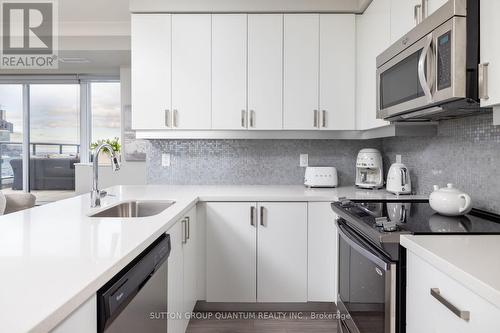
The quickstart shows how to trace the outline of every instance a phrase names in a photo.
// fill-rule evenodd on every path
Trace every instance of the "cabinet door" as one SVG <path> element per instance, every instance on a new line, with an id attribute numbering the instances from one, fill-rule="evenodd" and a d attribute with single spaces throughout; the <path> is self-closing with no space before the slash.
<path id="1" fill-rule="evenodd" d="M 133 14 L 131 21 L 131 55 L 132 97 L 132 129 L 167 129 L 169 124 L 167 120 L 171 107 L 171 14 Z"/>
<path id="2" fill-rule="evenodd" d="M 211 16 L 204 14 L 172 14 L 172 97 L 173 127 L 181 129 L 211 129 L 211 111 L 210 106 L 211 90 Z"/>
<path id="3" fill-rule="evenodd" d="M 428 2 L 428 6 L 427 13 L 428 11 L 428 16 L 435 12 L 438 9 L 444 5 L 449 0 L 427 0 Z M 482 2 L 483 2 L 483 0 L 479 1 Z M 495 0 L 492 1 L 495 2 Z"/>
<path id="4" fill-rule="evenodd" d="M 213 129 L 239 129 L 246 128 L 247 90 L 247 14 L 214 14 L 212 17 L 212 125 Z"/>
<path id="5" fill-rule="evenodd" d="M 355 130 L 355 75 L 355 16 L 346 14 L 320 14 L 320 95 L 320 128 L 326 130 Z"/>
<path id="6" fill-rule="evenodd" d="M 284 128 L 300 130 L 317 128 L 318 123 L 315 119 L 314 113 L 318 114 L 319 57 L 319 14 L 284 14 Z"/>
<path id="7" fill-rule="evenodd" d="M 310 202 L 308 205 L 308 301 L 329 302 L 337 302 L 338 277 L 338 235 L 336 223 L 337 216 L 332 210 L 330 202 Z"/>
<path id="8" fill-rule="evenodd" d="M 384 126 L 389 123 L 376 118 L 376 57 L 390 45 L 390 0 L 374 0 L 362 15 L 357 15 L 356 20 L 357 33 L 356 57 L 356 129 L 361 130 Z"/>
<path id="9" fill-rule="evenodd" d="M 489 98 L 481 100 L 481 107 L 500 105 L 500 43 L 498 43 L 500 36 L 500 21 L 498 18 L 498 14 L 500 11 L 500 1 L 496 0 L 482 0 L 480 3 L 480 51 L 481 63 L 489 63 L 488 68 L 488 92 Z"/>
<path id="10" fill-rule="evenodd" d="M 207 270 L 206 282 L 207 288 L 207 302 L 256 302 L 256 240 L 257 232 L 255 218 L 251 219 L 252 209 L 255 213 L 256 203 L 206 203 L 207 258 L 206 262 Z"/>
<path id="11" fill-rule="evenodd" d="M 168 309 L 169 313 L 177 315 L 184 313 L 184 306 L 183 295 L 184 285 L 183 262 L 183 256 L 182 241 L 184 236 L 183 233 L 183 225 L 180 221 L 173 226 L 166 232 L 170 235 L 171 247 L 171 251 L 168 260 Z M 183 333 L 186 319 L 174 317 L 168 319 L 168 333 Z"/>
<path id="12" fill-rule="evenodd" d="M 393 43 L 411 30 L 416 25 L 415 16 L 415 6 L 420 4 L 423 2 L 420 0 L 391 0 L 390 22 L 391 26 L 391 43 Z"/>
<path id="13" fill-rule="evenodd" d="M 307 302 L 307 203 L 258 203 L 259 213 L 259 227 L 257 241 L 258 256 L 257 263 L 257 302 Z"/>
<path id="14" fill-rule="evenodd" d="M 282 42 L 283 18 L 283 14 L 249 14 L 248 19 L 248 123 L 248 129 L 282 129 L 282 87 L 283 83 L 282 70 L 283 57 L 282 59 L 283 47 Z"/>
<path id="15" fill-rule="evenodd" d="M 406 332 L 411 333 L 433 332 L 440 333 L 470 333 L 474 332 L 489 333 L 500 332 L 500 324 L 498 320 L 500 309 L 496 307 L 458 282 L 452 277 L 445 274 L 412 252 L 408 251 L 407 262 Z M 460 310 L 470 312 L 470 320 L 464 320 L 451 311 L 445 304 L 431 295 L 431 288 L 437 288 L 444 299 Z"/>
<path id="16" fill-rule="evenodd" d="M 184 219 L 184 223 L 185 243 L 183 243 L 183 262 L 184 282 L 183 291 L 184 307 L 183 309 L 185 313 L 193 311 L 196 303 L 198 294 L 197 287 L 197 268 L 198 264 L 197 259 L 197 221 L 196 208 L 192 208 Z M 184 324 L 186 329 L 189 321 L 185 320 Z"/>

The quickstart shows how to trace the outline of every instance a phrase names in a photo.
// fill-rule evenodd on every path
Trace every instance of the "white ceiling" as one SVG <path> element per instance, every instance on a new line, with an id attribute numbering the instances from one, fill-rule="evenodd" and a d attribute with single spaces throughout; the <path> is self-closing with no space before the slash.
<path id="1" fill-rule="evenodd" d="M 130 21 L 129 4 L 129 0 L 59 0 L 59 15 L 60 21 L 101 21 Z"/>

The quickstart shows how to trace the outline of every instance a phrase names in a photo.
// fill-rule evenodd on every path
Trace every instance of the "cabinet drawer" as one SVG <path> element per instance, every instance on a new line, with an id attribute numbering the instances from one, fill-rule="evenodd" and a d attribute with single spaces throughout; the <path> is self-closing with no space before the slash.
<path id="1" fill-rule="evenodd" d="M 500 310 L 496 307 L 471 291 L 451 277 L 445 274 L 419 257 L 408 251 L 407 274 L 407 303 L 406 324 L 408 333 L 419 333 L 423 332 L 434 333 L 443 333 L 447 332 L 460 333 L 468 332 L 473 333 L 479 332 L 484 333 L 500 332 Z M 469 319 L 462 319 L 445 305 L 446 301 L 452 309 L 468 311 Z M 430 291 L 434 288 L 443 299 L 438 300 L 439 296 L 433 296 Z"/>

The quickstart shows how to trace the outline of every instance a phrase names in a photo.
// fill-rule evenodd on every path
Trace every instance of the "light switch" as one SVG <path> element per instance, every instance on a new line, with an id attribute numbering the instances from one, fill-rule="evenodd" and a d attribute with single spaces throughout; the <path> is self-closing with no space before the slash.
<path id="1" fill-rule="evenodd" d="M 162 167 L 169 167 L 171 163 L 171 157 L 169 153 L 165 153 L 167 154 L 162 154 L 162 162 L 161 160 Z"/>
<path id="2" fill-rule="evenodd" d="M 300 154 L 300 167 L 307 167 L 308 165 L 308 154 Z"/>

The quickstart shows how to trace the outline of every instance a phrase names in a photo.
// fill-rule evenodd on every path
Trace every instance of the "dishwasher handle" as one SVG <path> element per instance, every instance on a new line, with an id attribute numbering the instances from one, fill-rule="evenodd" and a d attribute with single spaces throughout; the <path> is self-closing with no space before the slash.
<path id="1" fill-rule="evenodd" d="M 164 233 L 130 263 L 117 274 L 107 283 L 97 291 L 98 333 L 102 333 L 117 317 L 147 283 L 160 267 L 166 263 L 171 249 L 170 236 Z"/>

